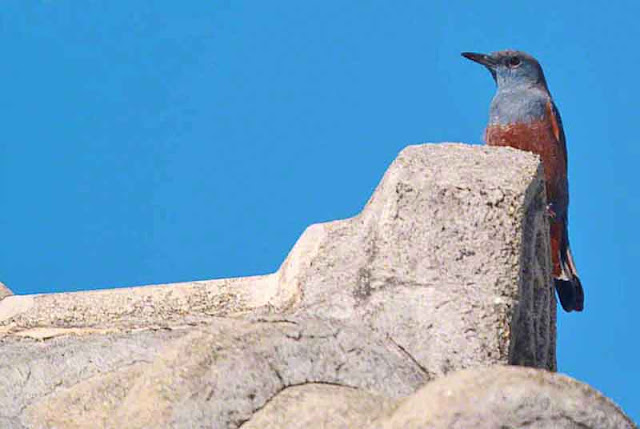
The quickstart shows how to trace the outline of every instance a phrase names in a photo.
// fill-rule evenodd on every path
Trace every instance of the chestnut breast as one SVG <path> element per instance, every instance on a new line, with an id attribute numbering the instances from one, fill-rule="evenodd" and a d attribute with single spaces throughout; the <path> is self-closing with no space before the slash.
<path id="1" fill-rule="evenodd" d="M 497 95 L 492 104 L 490 123 L 485 131 L 485 139 L 487 144 L 493 146 L 508 146 L 538 154 L 543 162 L 548 202 L 552 204 L 557 216 L 561 219 L 565 219 L 568 202 L 567 167 L 564 138 L 561 128 L 561 123 L 557 117 L 549 96 L 525 97 L 520 97 L 508 99 L 499 99 Z"/>

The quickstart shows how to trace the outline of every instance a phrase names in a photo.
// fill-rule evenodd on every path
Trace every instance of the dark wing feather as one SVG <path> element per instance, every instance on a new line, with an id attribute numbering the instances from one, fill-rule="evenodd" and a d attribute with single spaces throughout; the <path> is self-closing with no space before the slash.
<path id="1" fill-rule="evenodd" d="M 564 159 L 565 169 L 566 170 L 568 166 L 568 158 L 567 154 L 566 141 L 561 117 L 559 112 L 554 102 L 550 99 L 547 103 L 547 111 L 551 121 L 553 129 L 554 135 L 559 143 L 562 150 L 562 154 Z"/>

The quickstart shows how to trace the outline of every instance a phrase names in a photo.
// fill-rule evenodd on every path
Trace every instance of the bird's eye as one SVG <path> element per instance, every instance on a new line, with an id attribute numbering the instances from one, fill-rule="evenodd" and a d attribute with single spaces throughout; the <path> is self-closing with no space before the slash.
<path id="1" fill-rule="evenodd" d="M 521 63 L 521 62 L 520 58 L 516 56 L 513 56 L 508 59 L 508 63 L 509 67 L 513 68 L 518 67 Z"/>

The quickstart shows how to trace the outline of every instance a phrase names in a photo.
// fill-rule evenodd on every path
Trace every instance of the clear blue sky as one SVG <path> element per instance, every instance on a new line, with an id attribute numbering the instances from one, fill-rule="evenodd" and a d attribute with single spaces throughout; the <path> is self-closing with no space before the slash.
<path id="1" fill-rule="evenodd" d="M 558 369 L 598 388 L 619 403 L 635 420 L 640 420 L 640 376 L 638 254 L 640 203 L 638 184 L 640 90 L 638 83 L 639 2 L 306 1 L 162 1 L 148 2 L 45 0 L 4 0 L 0 8 L 2 138 L 0 144 L 1 245 L 0 279 L 19 294 L 100 288 L 259 274 L 275 271 L 306 225 L 351 216 L 360 211 L 390 162 L 405 145 L 423 142 L 456 141 L 480 143 L 494 86 L 488 72 L 459 56 L 461 51 L 525 50 L 539 57 L 564 120 L 570 156 L 571 240 L 587 296 L 584 314 L 559 314 Z"/>

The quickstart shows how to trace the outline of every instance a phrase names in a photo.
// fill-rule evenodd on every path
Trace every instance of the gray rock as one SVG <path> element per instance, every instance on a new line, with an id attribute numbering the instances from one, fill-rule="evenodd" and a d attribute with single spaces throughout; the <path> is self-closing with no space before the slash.
<path id="1" fill-rule="evenodd" d="M 111 427 L 115 428 L 176 427 L 236 427 L 247 420 L 271 398 L 287 387 L 316 382 L 328 383 L 377 392 L 388 398 L 399 398 L 412 393 L 427 380 L 421 368 L 409 359 L 392 343 L 371 335 L 363 328 L 348 326 L 342 321 L 329 322 L 316 320 L 245 322 L 240 320 L 220 319 L 207 325 L 182 329 L 140 332 L 127 334 L 58 338 L 40 344 L 37 356 L 29 358 L 34 349 L 33 344 L 11 340 L 1 347 L 11 365 L 0 366 L 0 390 L 1 418 L 29 427 Z"/>
<path id="2" fill-rule="evenodd" d="M 556 369 L 555 336 L 556 302 L 550 275 L 545 195 L 539 162 L 535 156 L 508 148 L 499 149 L 461 145 L 424 145 L 407 147 L 392 164 L 362 213 L 353 219 L 312 226 L 293 249 L 312 241 L 315 249 L 306 252 L 304 262 L 298 261 L 295 280 L 300 298 L 293 312 L 333 318 L 358 320 L 392 340 L 433 377 L 455 370 L 480 365 L 506 363 Z M 288 259 L 281 268 L 286 274 Z"/>
<path id="3" fill-rule="evenodd" d="M 400 404 L 390 415 L 380 418 L 374 427 L 405 429 L 417 428 L 432 429 L 447 428 L 451 429 L 538 428 L 569 429 L 630 429 L 636 427 L 630 419 L 623 414 L 617 406 L 590 387 L 566 376 L 545 371 L 516 367 L 498 367 L 482 368 L 461 371 L 430 383 Z"/>
<path id="4" fill-rule="evenodd" d="M 532 428 L 567 429 L 633 429 L 635 425 L 616 405 L 595 390 L 569 377 L 542 370 L 507 366 L 490 367 L 462 370 L 429 383 L 414 394 L 402 400 L 394 401 L 360 390 L 342 387 L 309 384 L 286 389 L 277 395 L 243 427 L 250 428 L 301 428 L 320 427 L 326 429 L 351 428 L 402 429 L 463 429 Z"/>
<path id="5" fill-rule="evenodd" d="M 308 227 L 276 274 L 261 276 L 86 292 L 5 297 L 0 303 L 0 428 L 78 427 L 133 428 L 162 427 L 366 427 L 375 424 L 393 428 L 420 422 L 450 423 L 447 408 L 421 416 L 420 412 L 442 403 L 442 391 L 464 398 L 464 382 L 481 396 L 483 384 L 489 386 L 487 392 L 507 391 L 511 399 L 500 406 L 497 392 L 481 400 L 446 405 L 468 417 L 495 409 L 498 416 L 507 416 L 510 405 L 544 415 L 530 427 L 545 427 L 549 401 L 565 391 L 570 399 L 592 390 L 583 385 L 558 382 L 552 373 L 499 368 L 493 384 L 487 382 L 488 373 L 456 371 L 493 365 L 516 364 L 555 371 L 555 338 L 556 304 L 551 279 L 544 187 L 538 157 L 511 149 L 447 144 L 408 147 L 396 158 L 362 213 L 353 218 Z M 602 422 L 628 421 L 615 407 L 598 396 L 592 409 L 603 415 Z M 562 412 L 579 422 L 593 422 L 584 413 L 562 401 Z M 535 393 L 530 380 L 539 380 L 539 393 Z"/>
<path id="6" fill-rule="evenodd" d="M 243 429 L 307 429 L 312 428 L 337 429 L 347 429 L 371 427 L 372 421 L 382 413 L 391 412 L 395 406 L 395 402 L 382 396 L 372 394 L 364 390 L 338 385 L 308 383 L 304 385 L 289 387 L 273 397 L 263 408 L 253 414 L 251 419 L 243 425 Z"/>

